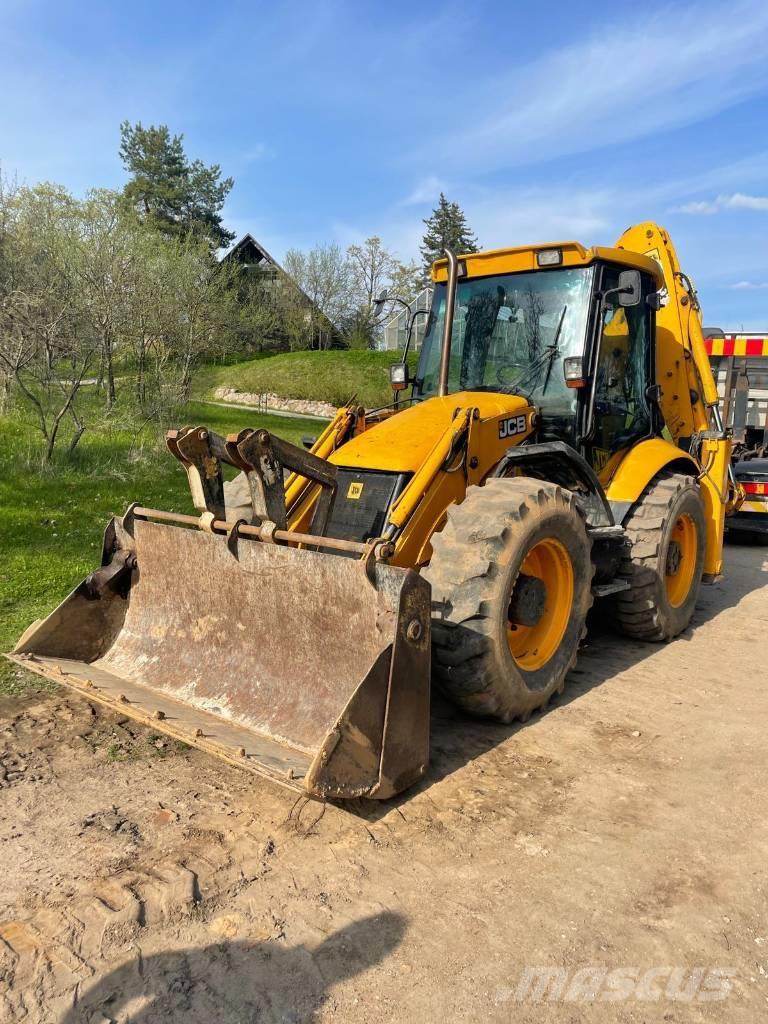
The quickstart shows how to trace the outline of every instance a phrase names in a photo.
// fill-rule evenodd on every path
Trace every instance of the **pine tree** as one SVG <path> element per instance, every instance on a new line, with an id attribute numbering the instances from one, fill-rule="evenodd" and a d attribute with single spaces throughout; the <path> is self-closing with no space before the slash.
<path id="1" fill-rule="evenodd" d="M 214 250 L 228 245 L 236 237 L 222 226 L 221 212 L 225 201 L 234 184 L 232 177 L 221 180 L 221 167 L 215 164 L 208 167 L 198 160 L 189 162 L 183 147 L 183 135 L 171 135 L 166 125 L 144 127 L 139 123 L 133 125 L 126 121 L 121 124 L 121 143 L 119 152 L 125 168 L 132 176 L 124 188 L 124 197 L 143 219 L 151 222 L 167 236 L 191 236 L 207 239 Z"/>
<path id="2" fill-rule="evenodd" d="M 428 280 L 432 263 L 443 256 L 445 248 L 450 248 L 458 254 L 469 253 L 478 251 L 478 240 L 468 227 L 465 215 L 457 203 L 448 201 L 441 191 L 438 203 L 430 217 L 423 221 L 426 227 L 420 250 L 424 264 L 424 277 Z"/>

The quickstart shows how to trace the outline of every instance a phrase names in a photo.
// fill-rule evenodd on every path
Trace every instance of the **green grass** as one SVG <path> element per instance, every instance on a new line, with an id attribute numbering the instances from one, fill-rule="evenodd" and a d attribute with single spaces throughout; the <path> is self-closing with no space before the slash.
<path id="1" fill-rule="evenodd" d="M 131 501 L 179 512 L 193 512 L 183 467 L 166 452 L 156 427 L 139 433 L 127 427 L 103 422 L 85 433 L 76 452 L 69 458 L 58 452 L 51 467 L 40 469 L 40 436 L 31 420 L 21 412 L 11 417 L 0 417 L 0 644 L 0 651 L 8 651 L 26 626 L 49 613 L 84 576 L 99 563 L 103 530 L 112 515 L 122 513 Z M 297 444 L 304 434 L 316 434 L 320 425 L 316 420 L 264 416 L 192 402 L 181 413 L 178 423 L 203 424 L 222 434 L 249 426 L 263 426 Z M 21 694 L 31 686 L 8 662 L 0 658 L 0 694 Z M 42 680 L 30 676 L 38 690 L 44 686 Z"/>
<path id="2" fill-rule="evenodd" d="M 318 352 L 302 351 L 275 355 L 266 355 L 243 362 L 225 366 L 210 366 L 200 369 L 196 379 L 196 393 L 198 397 L 212 398 L 215 388 L 226 386 L 245 392 L 259 393 L 272 392 L 282 397 L 329 402 L 336 406 L 342 405 L 354 395 L 360 403 L 370 409 L 392 402 L 392 394 L 389 382 L 389 366 L 398 359 L 395 352 L 353 351 L 336 351 Z M 415 369 L 415 359 L 410 359 L 411 364 Z"/>

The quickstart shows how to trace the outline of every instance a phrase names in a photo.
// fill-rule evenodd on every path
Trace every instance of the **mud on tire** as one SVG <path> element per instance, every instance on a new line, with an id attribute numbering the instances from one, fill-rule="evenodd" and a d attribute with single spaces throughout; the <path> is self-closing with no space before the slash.
<path id="1" fill-rule="evenodd" d="M 694 610 L 702 574 L 705 548 L 705 524 L 703 503 L 694 479 L 686 474 L 664 471 L 653 479 L 631 510 L 624 524 L 627 535 L 627 547 L 618 575 L 628 581 L 629 589 L 616 594 L 611 602 L 612 617 L 618 628 L 628 636 L 649 641 L 671 640 L 687 627 Z M 667 572 L 675 527 L 682 517 L 692 524 L 696 539 L 695 559 L 692 563 L 690 585 L 683 599 L 678 604 L 670 600 Z"/>
<path id="2" fill-rule="evenodd" d="M 469 487 L 464 502 L 449 509 L 445 529 L 432 538 L 433 556 L 423 573 L 432 585 L 433 678 L 449 698 L 471 714 L 495 717 L 507 723 L 516 717 L 524 719 L 535 709 L 545 705 L 554 692 L 562 692 L 567 672 L 575 662 L 578 645 L 584 633 L 586 614 L 592 603 L 591 584 L 593 573 L 589 536 L 571 493 L 555 485 L 523 477 L 490 480 L 482 487 Z M 524 667 L 511 649 L 517 627 L 508 635 L 510 602 L 523 563 L 534 548 L 548 542 L 567 555 L 572 579 L 572 598 L 563 618 L 563 631 L 555 650 L 543 664 Z M 553 595 L 548 593 L 541 622 L 553 614 Z"/>

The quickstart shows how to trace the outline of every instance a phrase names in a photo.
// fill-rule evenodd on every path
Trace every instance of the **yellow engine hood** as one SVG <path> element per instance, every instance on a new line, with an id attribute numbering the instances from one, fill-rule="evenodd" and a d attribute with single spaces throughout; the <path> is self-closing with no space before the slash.
<path id="1" fill-rule="evenodd" d="M 396 472 L 416 472 L 452 421 L 456 410 L 471 407 L 478 408 L 480 421 L 497 419 L 528 409 L 528 402 L 521 396 L 482 392 L 461 392 L 440 398 L 436 397 L 412 404 L 393 416 L 371 427 L 346 443 L 331 455 L 329 461 L 337 465 L 358 469 L 367 469 Z"/>

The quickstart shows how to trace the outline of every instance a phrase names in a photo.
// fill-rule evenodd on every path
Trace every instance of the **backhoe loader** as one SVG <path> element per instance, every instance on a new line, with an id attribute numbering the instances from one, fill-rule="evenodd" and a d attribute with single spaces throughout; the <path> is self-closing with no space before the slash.
<path id="1" fill-rule="evenodd" d="M 586 248 L 573 241 L 456 255 L 449 251 L 433 265 L 434 298 L 414 378 L 405 361 L 392 366 L 391 380 L 400 402 L 371 412 L 349 402 L 306 451 L 257 428 L 222 437 L 200 425 L 169 432 L 167 445 L 187 473 L 195 513 L 177 514 L 134 504 L 107 526 L 101 563 L 46 620 L 31 625 L 9 658 L 98 702 L 231 762 L 317 798 L 390 797 L 416 782 L 428 769 L 430 681 L 471 715 L 523 720 L 564 689 L 594 598 L 601 598 L 619 631 L 643 641 L 669 641 L 689 625 L 700 584 L 721 574 L 724 517 L 740 500 L 739 486 L 729 476 L 729 443 L 705 349 L 698 298 L 664 229 L 648 222 L 626 230 L 614 247 Z M 241 474 L 225 482 L 224 466 Z"/>

